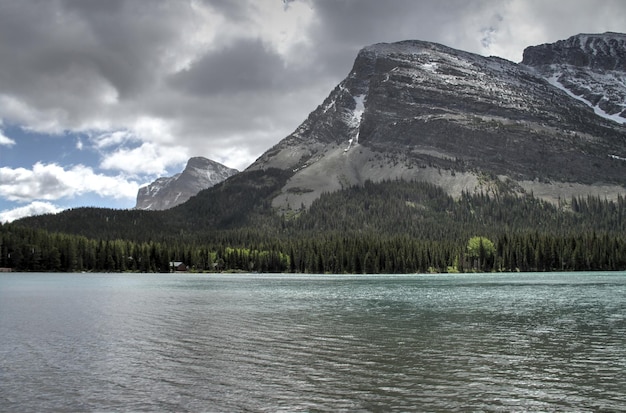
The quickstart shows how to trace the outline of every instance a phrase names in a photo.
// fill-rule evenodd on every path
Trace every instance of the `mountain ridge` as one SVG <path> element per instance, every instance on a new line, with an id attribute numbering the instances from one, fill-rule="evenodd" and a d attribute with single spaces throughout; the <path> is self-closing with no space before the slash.
<path id="1" fill-rule="evenodd" d="M 522 64 L 533 69 L 553 85 L 592 108 L 597 115 L 622 124 L 626 124 L 626 34 L 609 32 L 602 34 L 580 34 L 555 43 L 529 47 L 524 50 Z"/>
<path id="2" fill-rule="evenodd" d="M 171 177 L 160 177 L 150 184 L 138 190 L 137 199 L 135 209 L 148 210 L 162 210 L 172 208 L 185 202 L 190 198 L 202 190 L 209 188 L 223 181 L 229 177 L 239 172 L 239 171 L 204 157 L 193 157 L 188 160 L 185 168 L 182 172 Z"/>
<path id="3" fill-rule="evenodd" d="M 434 43 L 410 40 L 390 44 L 381 43 L 365 47 L 359 52 L 348 75 L 295 131 L 261 156 L 248 170 L 269 168 L 292 169 L 293 175 L 271 205 L 283 211 L 306 207 L 324 192 L 335 191 L 351 185 L 362 185 L 365 180 L 402 179 L 423 180 L 441 185 L 449 194 L 457 196 L 464 190 L 474 191 L 506 186 L 514 192 L 534 192 L 551 201 L 583 193 L 611 196 L 624 192 L 624 166 L 618 162 L 626 150 L 622 130 L 591 112 L 586 104 L 573 99 L 533 68 L 494 57 L 485 57 Z"/>
<path id="4" fill-rule="evenodd" d="M 131 221 L 133 226 L 142 220 L 151 226 L 158 220 L 162 231 L 182 236 L 201 233 L 207 238 L 210 231 L 261 228 L 277 232 L 287 220 L 296 219 L 323 195 L 368 184 L 399 180 L 436 185 L 456 199 L 472 194 L 483 194 L 497 200 L 507 196 L 535 196 L 562 208 L 577 197 L 595 196 L 607 200 L 620 200 L 626 195 L 626 130 L 622 124 L 599 116 L 589 106 L 553 84 L 532 67 L 493 57 L 486 57 L 428 42 L 405 41 L 396 43 L 367 46 L 360 51 L 349 73 L 295 131 L 270 148 L 245 170 L 211 188 L 202 190 L 188 201 L 156 216 L 144 211 Z M 104 224 L 117 237 L 130 229 L 111 229 L 108 211 L 70 211 L 61 219 L 77 228 L 70 216 L 99 220 L 106 216 Z M 29 221 L 54 231 L 63 231 L 63 223 L 53 223 L 54 217 Z M 347 212 L 339 212 L 332 220 L 340 220 Z M 159 233 L 159 228 L 152 228 L 151 236 Z"/>

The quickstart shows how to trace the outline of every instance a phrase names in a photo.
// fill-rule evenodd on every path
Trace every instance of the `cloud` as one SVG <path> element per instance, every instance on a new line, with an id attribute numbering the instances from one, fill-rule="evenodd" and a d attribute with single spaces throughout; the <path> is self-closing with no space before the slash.
<path id="1" fill-rule="evenodd" d="M 126 143 L 135 139 L 133 135 L 130 131 L 126 130 L 120 130 L 116 131 L 108 131 L 104 133 L 99 134 L 90 138 L 90 140 L 96 148 L 101 149 L 110 148 L 108 147 L 117 146 Z"/>
<path id="2" fill-rule="evenodd" d="M 34 201 L 28 205 L 7 210 L 0 211 L 0 223 L 4 223 L 11 222 L 18 219 L 34 215 L 53 214 L 60 212 L 62 209 L 53 204 L 48 202 Z"/>
<path id="3" fill-rule="evenodd" d="M 168 167 L 183 163 L 190 158 L 185 147 L 167 147 L 146 142 L 140 146 L 132 149 L 126 148 L 121 148 L 107 155 L 100 165 L 101 168 L 105 169 L 121 171 L 135 175 L 164 175 L 167 171 Z"/>
<path id="4" fill-rule="evenodd" d="M 76 196 L 91 193 L 115 199 L 125 198 L 130 199 L 135 198 L 140 185 L 121 176 L 108 176 L 94 173 L 92 168 L 81 165 L 77 165 L 67 170 L 56 164 L 50 164 L 36 163 L 31 169 L 0 167 L 0 196 L 11 201 L 20 202 L 30 202 L 36 200 L 57 200 L 63 198 L 72 198 Z"/>
<path id="5" fill-rule="evenodd" d="M 0 146 L 8 146 L 8 147 L 12 146 L 16 144 L 15 140 L 12 139 L 4 135 L 4 133 L 1 129 L 0 132 Z"/>
<path id="6" fill-rule="evenodd" d="M 20 4 L 2 0 L 0 19 L 0 37 L 12 40 L 0 43 L 0 95 L 11 104 L 8 109 L 0 108 L 0 116 L 19 120 L 41 131 L 57 133 L 65 129 L 86 129 L 99 124 L 102 117 L 109 118 L 108 123 L 114 125 L 124 120 L 125 114 L 143 104 L 142 97 L 156 86 L 163 74 L 176 70 L 195 56 L 199 49 L 194 34 L 201 32 L 204 23 L 194 11 L 193 2 L 172 3 L 166 0 L 156 0 L 149 3 L 134 1 L 106 1 L 112 5 L 102 6 L 96 1 L 58 1 L 42 2 L 26 0 Z M 43 118 L 55 118 L 57 123 L 37 121 Z"/>
<path id="7" fill-rule="evenodd" d="M 534 45 L 554 42 L 581 33 L 602 33 L 608 31 L 623 32 L 626 12 L 626 3 L 620 0 L 601 0 L 596 2 L 588 0 L 554 1 L 523 0 L 510 0 L 506 2 L 476 2 L 490 7 L 482 9 L 481 13 L 466 16 L 464 22 L 481 28 L 481 40 L 487 41 L 477 52 L 487 55 L 496 55 L 517 62 L 521 61 L 524 48 Z"/>
<path id="8" fill-rule="evenodd" d="M 455 48 L 520 61 L 524 47 L 558 40 L 582 32 L 623 31 L 626 3 L 622 0 L 467 0 L 395 0 L 389 3 L 378 0 L 244 0 L 238 1 L 216 0 L 118 0 L 96 1 L 62 0 L 0 0 L 0 38 L 8 40 L 0 42 L 0 119 L 26 129 L 57 134 L 60 140 L 74 132 L 86 134 L 94 148 L 102 153 L 102 167 L 137 174 L 143 169 L 156 174 L 177 163 L 184 156 L 207 156 L 240 170 L 293 131 L 349 72 L 358 50 L 368 44 L 413 39 L 439 42 Z"/>
<path id="9" fill-rule="evenodd" d="M 313 41 L 320 53 L 329 57 L 336 56 L 343 62 L 343 55 L 358 45 L 412 39 L 434 41 L 455 48 L 481 54 L 493 54 L 515 61 L 520 61 L 525 47 L 566 38 L 581 32 L 600 33 L 606 31 L 624 31 L 624 16 L 626 12 L 626 3 L 620 0 L 555 0 L 551 1 L 531 0 L 474 0 L 462 1 L 420 0 L 395 0 L 391 3 L 374 0 L 349 0 L 341 1 L 311 0 L 312 6 L 315 10 L 316 24 L 312 31 Z M 491 31 L 491 35 L 485 39 L 485 34 Z"/>
<path id="10" fill-rule="evenodd" d="M 288 83 L 283 81 L 287 70 L 284 63 L 277 52 L 267 48 L 260 39 L 242 39 L 226 48 L 207 54 L 188 69 L 178 73 L 172 78 L 172 84 L 182 88 L 189 93 L 196 94 L 235 94 L 243 92 L 247 93 L 274 90 Z"/>
<path id="11" fill-rule="evenodd" d="M 0 18 L 0 37 L 12 40 L 0 44 L 0 118 L 34 131 L 61 135 L 67 132 L 86 133 L 97 138 L 99 148 L 112 147 L 121 130 L 143 143 L 185 146 L 188 156 L 217 156 L 217 152 L 229 152 L 221 146 L 233 142 L 237 147 L 249 141 L 249 151 L 255 151 L 245 159 L 251 161 L 294 129 L 336 83 L 337 77 L 323 79 L 319 88 L 318 65 L 307 58 L 308 28 L 314 13 L 306 3 L 294 1 L 286 12 L 281 1 L 275 0 L 231 2 L 225 1 L 115 1 L 105 5 L 94 2 L 61 0 L 42 3 L 25 0 L 18 5 L 12 2 L 3 3 Z M 229 165 L 244 166 L 240 157 L 225 160 Z M 272 129 L 256 133 L 260 123 L 272 123 Z M 113 165 L 113 160 L 105 160 L 104 165 Z M 265 136 L 263 143 L 257 140 L 260 135 Z M 283 95 L 292 95 L 288 103 Z M 116 152 L 117 159 L 126 150 Z M 275 114 L 275 121 L 265 121 Z"/>

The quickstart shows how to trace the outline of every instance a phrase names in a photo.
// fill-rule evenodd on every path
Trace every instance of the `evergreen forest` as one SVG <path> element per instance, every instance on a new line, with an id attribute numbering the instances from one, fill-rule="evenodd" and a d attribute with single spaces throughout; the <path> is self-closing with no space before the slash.
<path id="1" fill-rule="evenodd" d="M 513 196 L 502 193 L 465 193 L 458 199 L 452 198 L 436 186 L 420 182 L 390 181 L 365 184 L 322 196 L 310 206 L 282 215 L 273 210 L 269 200 L 286 178 L 279 170 L 264 174 L 263 179 L 233 179 L 230 185 L 220 185 L 202 192 L 181 206 L 165 211 L 116 210 L 96 208 L 79 208 L 54 215 L 31 217 L 0 226 L 0 266 L 17 271 L 169 272 L 172 261 L 184 262 L 191 271 L 204 272 L 238 271 L 247 272 L 328 273 L 344 274 L 526 271 L 626 270 L 626 199 L 611 201 L 596 197 L 575 198 L 559 201 L 556 205 L 537 199 L 531 194 Z"/>

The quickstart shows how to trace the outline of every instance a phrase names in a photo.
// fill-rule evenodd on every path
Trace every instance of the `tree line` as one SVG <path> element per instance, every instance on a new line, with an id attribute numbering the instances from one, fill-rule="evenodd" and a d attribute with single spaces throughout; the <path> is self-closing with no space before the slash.
<path id="1" fill-rule="evenodd" d="M 50 234 L 45 231 L 4 225 L 0 229 L 0 267 L 9 267 L 16 271 L 168 272 L 172 261 L 182 261 L 194 271 L 204 272 L 227 271 L 311 273 L 408 273 L 486 271 L 569 271 L 592 270 L 626 270 L 626 237 L 620 235 L 594 232 L 563 237 L 535 232 L 519 234 L 503 234 L 492 240 L 485 237 L 492 247 L 481 252 L 472 251 L 468 240 L 458 242 L 450 240 L 421 240 L 404 235 L 382 237 L 374 233 L 349 235 L 334 233 L 299 239 L 278 239 L 246 246 L 203 245 L 181 243 L 176 245 L 156 242 L 137 242 L 125 240 L 94 240 L 67 234 Z"/>
<path id="2" fill-rule="evenodd" d="M 60 219 L 73 222 L 66 231 L 45 222 L 56 217 L 39 217 L 0 226 L 0 266 L 20 271 L 67 271 L 158 272 L 169 271 L 171 261 L 182 261 L 193 271 L 205 272 L 224 271 L 314 273 L 412 273 L 471 271 L 535 271 L 626 270 L 626 201 L 620 197 L 615 202 L 595 197 L 574 198 L 554 205 L 529 196 L 477 193 L 465 193 L 456 201 L 434 185 L 414 182 L 389 181 L 381 183 L 371 183 L 322 196 L 310 207 L 285 216 L 278 215 L 267 205 L 247 204 L 242 207 L 212 204 L 209 218 L 194 212 L 192 208 L 209 208 L 199 201 L 172 212 L 120 211 L 93 208 L 81 209 Z M 230 210 L 221 216 L 221 208 Z"/>

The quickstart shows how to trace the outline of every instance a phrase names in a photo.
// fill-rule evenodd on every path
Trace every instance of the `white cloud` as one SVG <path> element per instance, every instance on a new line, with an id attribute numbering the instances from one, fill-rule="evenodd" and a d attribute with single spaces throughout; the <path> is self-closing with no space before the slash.
<path id="1" fill-rule="evenodd" d="M 298 52 L 305 46 L 311 46 L 310 39 L 308 35 L 308 29 L 313 24 L 315 17 L 314 9 L 308 1 L 292 1 L 288 4 L 285 4 L 283 8 L 262 6 L 256 8 L 257 12 L 252 14 L 251 18 L 254 22 L 255 28 L 252 32 L 252 36 L 260 38 L 271 44 L 273 48 L 287 60 L 295 63 L 307 55 Z"/>
<path id="2" fill-rule="evenodd" d="M 62 209 L 49 202 L 34 201 L 28 205 L 8 210 L 0 211 L 0 222 L 5 223 L 29 216 L 47 214 L 54 214 L 60 212 Z"/>
<path id="3" fill-rule="evenodd" d="M 163 175 L 167 172 L 168 167 L 181 164 L 190 158 L 186 148 L 178 146 L 172 147 L 167 147 L 153 143 L 145 142 L 140 146 L 132 149 L 126 148 L 121 148 L 112 153 L 106 155 L 100 165 L 101 168 L 105 169 L 121 171 L 131 174 L 146 175 Z"/>
<path id="4" fill-rule="evenodd" d="M 19 202 L 29 202 L 35 200 L 55 200 L 63 198 L 70 198 L 89 193 L 97 194 L 102 197 L 107 197 L 117 199 L 125 198 L 130 199 L 135 198 L 140 185 L 136 182 L 129 180 L 123 176 L 109 176 L 95 173 L 91 168 L 83 165 L 76 165 L 67 170 L 56 164 L 50 164 L 36 163 L 32 169 L 20 168 L 15 169 L 4 167 L 0 168 L 0 196 L 10 201 Z"/>
<path id="5" fill-rule="evenodd" d="M 253 162 L 256 160 L 256 154 L 250 152 L 250 148 L 244 145 L 236 146 L 225 146 L 223 148 L 217 149 L 214 151 L 212 156 L 215 161 L 236 169 L 242 171 Z"/>
<path id="6" fill-rule="evenodd" d="M 184 162 L 190 156 L 207 156 L 240 170 L 294 130 L 348 73 L 359 49 L 371 43 L 415 39 L 439 42 L 455 48 L 520 61 L 524 47 L 559 40 L 581 32 L 623 31 L 626 3 L 622 0 L 478 0 L 456 1 L 426 0 L 395 0 L 389 3 L 378 0 L 340 1 L 315 0 L 179 1 L 67 1 L 1 0 L 0 38 L 10 38 L 11 42 L 0 42 L 0 118 L 25 129 L 57 134 L 60 140 L 74 132 L 92 136 L 82 143 L 102 153 L 101 167 L 131 173 L 163 174 L 167 168 Z M 0 138 L 0 145 L 13 142 Z"/>
<path id="7" fill-rule="evenodd" d="M 131 128 L 134 134 L 141 140 L 150 142 L 169 143 L 174 142 L 176 138 L 172 134 L 170 130 L 171 126 L 166 120 L 155 117 L 147 116 L 142 116 L 135 121 Z"/>
<path id="8" fill-rule="evenodd" d="M 0 117 L 24 126 L 24 129 L 44 132 L 54 134 L 62 133 L 64 123 L 66 122 L 67 114 L 66 110 L 60 107 L 42 109 L 16 96 L 4 95 L 0 93 Z"/>
<path id="9" fill-rule="evenodd" d="M 119 145 L 135 138 L 130 131 L 126 130 L 121 130 L 119 131 L 108 131 L 104 133 L 99 134 L 89 139 L 94 143 L 95 147 L 100 149 Z"/>
<path id="10" fill-rule="evenodd" d="M 16 142 L 12 139 L 4 135 L 4 133 L 0 128 L 0 146 L 12 146 L 16 144 Z"/>

